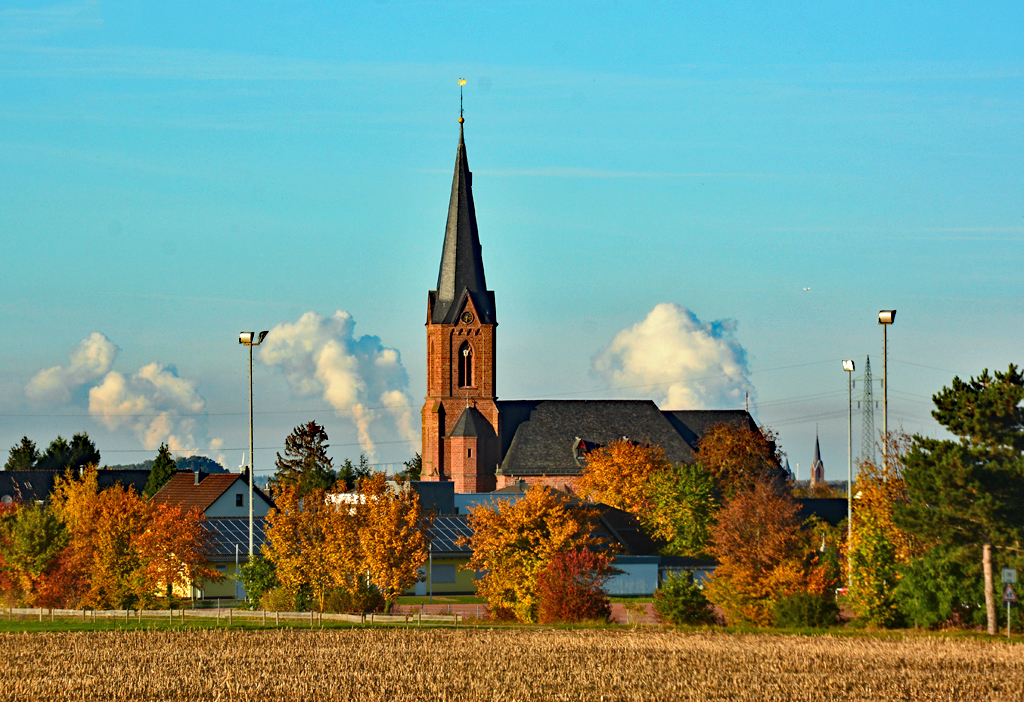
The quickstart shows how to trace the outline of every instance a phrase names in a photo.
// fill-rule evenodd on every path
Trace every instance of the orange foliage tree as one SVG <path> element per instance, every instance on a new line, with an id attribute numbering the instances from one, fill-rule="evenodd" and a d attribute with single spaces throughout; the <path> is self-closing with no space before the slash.
<path id="1" fill-rule="evenodd" d="M 359 517 L 358 534 L 363 568 L 385 600 L 385 610 L 389 612 L 396 598 L 419 581 L 421 568 L 428 559 L 428 521 L 423 518 L 417 491 L 410 489 L 389 490 L 384 473 L 376 473 L 360 482 L 361 503 L 358 509 Z"/>
<path id="2" fill-rule="evenodd" d="M 329 500 L 324 490 L 315 487 L 302 494 L 298 486 L 284 484 L 276 495 L 276 508 L 270 511 L 267 518 L 267 543 L 264 547 L 264 553 L 276 566 L 277 577 L 283 587 L 295 597 L 308 590 L 319 611 L 323 611 L 324 601 L 330 590 L 341 587 L 348 589 L 354 586 L 354 581 L 358 576 L 358 550 L 354 512 L 344 505 L 340 506 Z"/>
<path id="3" fill-rule="evenodd" d="M 294 595 L 308 593 L 322 612 L 327 595 L 334 589 L 342 588 L 354 596 L 368 583 L 378 589 L 388 609 L 400 594 L 417 582 L 420 568 L 427 560 L 427 524 L 423 521 L 417 493 L 411 490 L 391 490 L 384 473 L 377 473 L 361 480 L 354 500 L 347 502 L 332 499 L 325 490 L 313 489 L 302 494 L 297 486 L 283 485 L 276 501 L 278 507 L 269 513 L 265 554 L 275 565 L 278 579 L 283 587 Z"/>
<path id="4" fill-rule="evenodd" d="M 591 452 L 586 457 L 586 464 L 576 481 L 577 490 L 585 498 L 639 515 L 648 513 L 652 505 L 649 482 L 653 476 L 671 467 L 662 448 L 658 446 L 642 445 L 626 440 L 611 442 Z"/>
<path id="5" fill-rule="evenodd" d="M 186 510 L 177 505 L 158 504 L 153 507 L 146 528 L 135 537 L 135 546 L 141 556 L 144 593 L 164 592 L 169 600 L 176 590 L 187 590 L 201 580 L 218 580 L 223 578 L 210 563 L 207 557 L 211 547 L 211 535 L 203 525 L 205 517 L 198 509 Z"/>
<path id="6" fill-rule="evenodd" d="M 895 626 L 901 619 L 894 592 L 901 578 L 900 566 L 908 561 L 917 551 L 918 545 L 910 535 L 897 527 L 894 521 L 895 506 L 909 503 L 907 488 L 902 475 L 903 469 L 902 457 L 908 448 L 909 438 L 904 435 L 891 432 L 888 442 L 889 456 L 881 465 L 868 460 L 859 464 L 854 488 L 852 534 L 848 547 L 852 570 L 849 600 L 858 618 L 868 624 L 879 626 Z"/>
<path id="7" fill-rule="evenodd" d="M 63 523 L 68 535 L 68 545 L 60 560 L 60 571 L 54 574 L 48 596 L 53 603 L 102 608 L 152 605 L 168 586 L 191 586 L 195 578 L 220 579 L 207 560 L 208 538 L 198 515 L 181 512 L 179 508 L 157 507 L 136 493 L 117 484 L 102 491 L 98 490 L 97 474 L 94 468 L 87 468 L 81 478 L 69 473 L 56 481 L 51 503 L 54 512 Z"/>
<path id="8" fill-rule="evenodd" d="M 493 616 L 527 622 L 537 621 L 537 577 L 557 553 L 575 549 L 600 546 L 600 541 L 592 535 L 593 511 L 570 504 L 568 497 L 543 486 L 531 486 L 519 501 L 498 500 L 495 507 L 484 504 L 470 509 L 469 523 L 474 535 L 468 539 L 474 554 L 465 568 L 485 572 L 484 576 L 477 582 L 477 593 L 488 600 Z"/>
<path id="9" fill-rule="evenodd" d="M 763 626 L 772 623 L 774 604 L 778 598 L 806 590 L 808 572 L 799 554 L 801 536 L 797 505 L 783 484 L 777 481 L 760 479 L 750 488 L 737 493 L 722 506 L 713 531 L 711 553 L 720 562 L 705 591 L 708 600 L 722 608 L 729 621 Z"/>
<path id="10" fill-rule="evenodd" d="M 752 429 L 748 427 L 720 424 L 709 429 L 698 444 L 697 457 L 698 463 L 712 475 L 721 494 L 726 497 L 751 488 L 764 476 L 770 476 L 781 470 L 782 453 L 778 450 L 775 433 L 766 428 Z"/>

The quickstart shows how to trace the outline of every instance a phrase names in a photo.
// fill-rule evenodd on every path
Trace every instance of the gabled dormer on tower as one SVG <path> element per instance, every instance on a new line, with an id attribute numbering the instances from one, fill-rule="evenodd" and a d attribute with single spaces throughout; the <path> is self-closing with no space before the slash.
<path id="1" fill-rule="evenodd" d="M 428 293 L 427 325 L 427 395 L 422 414 L 423 458 L 423 480 L 454 480 L 457 493 L 494 490 L 494 472 L 500 460 L 499 421 L 495 384 L 496 315 L 494 294 L 487 289 L 472 191 L 472 175 L 468 165 L 461 117 L 460 134 L 437 287 Z M 481 431 L 481 421 L 490 425 L 491 431 Z M 466 425 L 475 428 L 471 436 L 466 433 Z"/>

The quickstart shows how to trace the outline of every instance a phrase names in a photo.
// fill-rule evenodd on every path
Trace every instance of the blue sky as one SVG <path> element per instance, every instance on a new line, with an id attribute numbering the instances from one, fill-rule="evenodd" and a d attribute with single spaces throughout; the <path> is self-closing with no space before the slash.
<path id="1" fill-rule="evenodd" d="M 109 464 L 151 458 L 153 441 L 169 439 L 237 466 L 247 443 L 246 352 L 236 342 L 238 330 L 274 328 L 294 343 L 255 363 L 257 469 L 266 469 L 292 426 L 312 418 L 326 424 L 338 459 L 372 446 L 375 464 L 395 463 L 410 456 L 424 388 L 425 295 L 436 279 L 457 139 L 458 77 L 466 77 L 466 136 L 487 274 L 498 304 L 498 385 L 500 397 L 647 397 L 725 407 L 749 391 L 759 420 L 779 430 L 783 448 L 807 475 L 817 426 L 829 478 L 845 475 L 846 381 L 839 359 L 871 357 L 876 378 L 881 375 L 880 308 L 899 309 L 890 338 L 890 424 L 935 434 L 928 397 L 953 377 L 1020 361 L 1024 298 L 1023 130 L 1024 20 L 1016 4 L 731 4 L 717 8 L 659 4 L 391 2 L 111 3 L 15 3 L 0 8 L 0 232 L 6 245 L 0 288 L 0 446 L 88 430 Z"/>

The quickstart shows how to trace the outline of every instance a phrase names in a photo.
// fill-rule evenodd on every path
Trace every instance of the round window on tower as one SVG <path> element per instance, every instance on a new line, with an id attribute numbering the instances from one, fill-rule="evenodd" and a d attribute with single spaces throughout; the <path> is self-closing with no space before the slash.
<path id="1" fill-rule="evenodd" d="M 474 316 L 472 312 L 466 311 L 461 315 L 461 321 L 466 324 L 471 324 L 474 320 Z"/>

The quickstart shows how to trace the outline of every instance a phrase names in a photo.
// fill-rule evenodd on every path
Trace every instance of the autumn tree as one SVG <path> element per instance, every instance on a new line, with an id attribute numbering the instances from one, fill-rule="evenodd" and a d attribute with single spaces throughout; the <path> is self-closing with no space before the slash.
<path id="1" fill-rule="evenodd" d="M 981 566 L 988 633 L 996 634 L 997 614 L 993 572 L 993 548 L 1018 548 L 1024 529 L 1024 405 L 1024 377 L 1012 363 L 1006 372 L 989 373 L 987 369 L 980 375 L 965 382 L 958 378 L 934 396 L 933 416 L 960 440 L 954 441 L 915 436 L 904 460 L 905 468 L 906 500 L 896 506 L 895 523 L 927 544 L 952 555 L 972 551 Z"/>
<path id="2" fill-rule="evenodd" d="M 781 459 L 782 455 L 778 448 L 775 435 L 770 429 L 726 424 L 720 424 L 710 428 L 700 440 L 697 450 L 697 461 L 713 478 L 721 495 L 727 497 L 752 488 L 764 477 L 771 479 L 782 477 Z"/>
<path id="3" fill-rule="evenodd" d="M 641 522 L 652 537 L 666 544 L 661 551 L 668 555 L 703 557 L 707 555 L 707 548 L 718 507 L 715 497 L 715 485 L 710 475 L 699 465 L 678 464 L 659 471 L 648 479 L 648 492 L 651 505 L 649 513 L 641 516 Z"/>
<path id="4" fill-rule="evenodd" d="M 598 502 L 639 515 L 645 514 L 650 510 L 652 503 L 648 482 L 657 473 L 668 470 L 670 466 L 663 449 L 659 446 L 643 445 L 627 440 L 620 440 L 598 448 L 586 455 L 585 465 L 576 482 L 577 491 L 584 497 L 594 502 Z"/>
<path id="5" fill-rule="evenodd" d="M 556 553 L 548 564 L 537 576 L 538 621 L 543 624 L 558 622 L 578 622 L 590 620 L 606 621 L 610 615 L 610 602 L 604 590 L 604 583 L 617 571 L 611 565 L 612 557 L 606 553 L 599 553 L 586 548 L 577 548 Z"/>
<path id="6" fill-rule="evenodd" d="M 805 570 L 797 555 L 801 539 L 798 506 L 782 482 L 761 478 L 751 487 L 737 493 L 722 506 L 712 533 L 711 554 L 720 562 L 706 588 L 707 599 L 723 609 L 729 621 L 766 625 L 771 623 L 775 603 L 779 598 L 802 590 L 806 582 Z"/>
<path id="7" fill-rule="evenodd" d="M 176 463 L 172 457 L 166 443 L 161 443 L 157 456 L 152 465 L 143 493 L 147 497 L 152 498 L 177 472 L 177 468 Z"/>
<path id="8" fill-rule="evenodd" d="M 385 473 L 376 473 L 359 483 L 360 504 L 357 510 L 361 565 L 385 600 L 385 611 L 389 611 L 397 597 L 415 584 L 420 578 L 419 569 L 426 563 L 428 556 L 428 521 L 422 515 L 417 492 L 405 485 L 396 490 L 389 489 Z"/>
<path id="9" fill-rule="evenodd" d="M 34 604 L 40 584 L 55 565 L 58 557 L 67 544 L 67 535 L 63 526 L 51 510 L 41 505 L 15 505 L 0 512 L 0 554 L 7 571 L 15 597 L 22 600 L 27 604 Z"/>
<path id="10" fill-rule="evenodd" d="M 592 520 L 596 517 L 591 510 L 572 505 L 567 496 L 544 486 L 531 486 L 519 501 L 497 500 L 495 505 L 483 504 L 470 509 L 469 523 L 474 535 L 467 541 L 473 548 L 473 556 L 465 568 L 485 572 L 477 583 L 477 593 L 488 600 L 492 613 L 499 618 L 513 618 L 525 622 L 537 621 L 537 577 L 557 553 L 574 549 L 599 546 L 599 542 L 592 534 Z"/>
<path id="11" fill-rule="evenodd" d="M 331 459 L 327 454 L 328 436 L 324 428 L 314 421 L 294 427 L 290 435 L 286 438 L 284 456 L 277 452 L 276 472 L 270 483 L 275 492 L 288 487 L 296 489 L 298 499 L 311 490 L 326 491 L 334 485 L 336 478 Z"/>
<path id="12" fill-rule="evenodd" d="M 896 590 L 901 577 L 900 567 L 907 562 L 914 553 L 915 543 L 909 534 L 898 527 L 894 519 L 895 509 L 908 501 L 906 484 L 903 478 L 902 456 L 906 445 L 906 437 L 894 434 L 889 438 L 890 457 L 881 464 L 863 460 L 858 466 L 853 504 L 851 538 L 847 546 L 852 571 L 848 599 L 858 618 L 870 625 L 887 627 L 896 626 L 902 621 L 896 597 Z"/>
<path id="13" fill-rule="evenodd" d="M 275 564 L 277 577 L 282 586 L 296 598 L 308 593 L 315 603 L 318 611 L 323 611 L 325 598 L 332 589 L 340 587 L 348 589 L 356 587 L 360 569 L 356 515 L 345 504 L 339 505 L 327 498 L 327 493 L 321 488 L 312 488 L 301 494 L 299 485 L 293 483 L 282 486 L 275 499 L 276 507 L 268 513 L 267 542 L 263 548 L 265 554 Z"/>
<path id="14" fill-rule="evenodd" d="M 219 581 L 223 578 L 210 563 L 208 557 L 212 547 L 210 534 L 204 526 L 204 515 L 196 509 L 184 510 L 180 505 L 158 504 L 152 506 L 148 522 L 143 530 L 135 535 L 134 546 L 138 551 L 142 565 L 142 591 L 146 596 L 158 592 L 165 593 L 169 604 L 176 590 L 187 590 L 202 580 Z"/>

